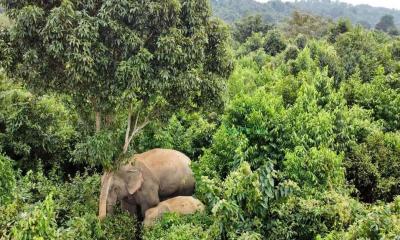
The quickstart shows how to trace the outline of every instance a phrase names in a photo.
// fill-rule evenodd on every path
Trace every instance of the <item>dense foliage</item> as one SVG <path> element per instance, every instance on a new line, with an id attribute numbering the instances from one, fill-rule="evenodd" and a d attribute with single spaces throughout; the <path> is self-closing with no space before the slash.
<path id="1" fill-rule="evenodd" d="M 248 17 L 237 22 L 230 29 L 219 21 L 209 19 L 208 5 L 202 1 L 144 1 L 151 11 L 133 19 L 125 18 L 125 7 L 134 1 L 104 1 L 99 5 L 75 1 L 49 2 L 22 1 L 20 5 L 9 2 L 8 11 L 14 21 L 1 28 L 0 39 L 1 65 L 5 67 L 0 73 L 0 239 L 183 239 L 272 239 L 316 239 L 320 240 L 375 239 L 398 239 L 400 234 L 400 41 L 395 35 L 354 25 L 348 20 L 332 21 L 298 12 L 281 25 L 273 27 L 260 16 Z M 119 157 L 126 132 L 126 120 L 139 122 L 138 114 L 155 116 L 137 132 L 129 148 L 137 152 L 159 147 L 177 149 L 190 157 L 197 182 L 195 196 L 206 205 L 205 212 L 183 217 L 173 213 L 165 214 L 154 226 L 145 228 L 133 217 L 119 210 L 102 222 L 96 217 L 102 167 Z M 107 103 L 100 109 L 103 130 L 94 134 L 95 110 L 88 96 L 95 96 Z M 124 82 L 114 88 L 107 88 L 103 66 L 113 61 L 110 81 Z M 130 40 L 140 43 L 130 59 L 124 52 L 109 55 L 104 48 L 130 52 Z M 134 31 L 146 31 L 142 24 L 150 24 L 157 31 L 154 36 L 128 35 Z M 88 60 L 80 54 L 86 54 L 101 65 L 89 64 L 89 73 L 73 60 Z M 51 68 L 49 58 L 61 61 L 66 72 Z M 298 4 L 341 4 L 328 1 L 299 1 Z M 174 29 L 166 30 L 159 17 L 165 17 Z M 142 75 L 139 88 L 125 87 L 138 79 Z M 81 39 L 83 45 L 76 46 L 66 42 Z M 57 83 L 69 80 L 65 90 Z M 159 87 L 167 92 L 146 92 Z M 87 73 L 94 74 L 91 78 L 79 79 Z M 281 3 L 274 1 L 268 5 L 279 7 Z M 100 35 L 87 34 L 84 27 Z M 95 84 L 95 88 L 85 89 L 87 84 Z M 142 63 L 144 67 L 137 69 L 137 63 Z M 145 36 L 150 42 L 142 42 Z M 29 40 L 25 45 L 16 45 Z"/>
<path id="2" fill-rule="evenodd" d="M 325 0 L 306 0 L 288 1 L 274 0 L 260 3 L 260 1 L 250 0 L 211 0 L 214 15 L 228 22 L 234 22 L 242 18 L 252 14 L 259 14 L 263 19 L 272 23 L 279 23 L 290 15 L 295 11 L 301 11 L 311 13 L 314 15 L 323 16 L 334 20 L 338 20 L 341 18 L 349 18 L 354 24 L 359 24 L 367 28 L 374 28 L 377 23 L 380 22 L 381 17 L 387 15 L 392 16 L 396 26 L 400 24 L 400 12 L 395 9 L 382 8 L 372 7 L 368 5 L 359 5 L 355 6 L 341 1 Z"/>

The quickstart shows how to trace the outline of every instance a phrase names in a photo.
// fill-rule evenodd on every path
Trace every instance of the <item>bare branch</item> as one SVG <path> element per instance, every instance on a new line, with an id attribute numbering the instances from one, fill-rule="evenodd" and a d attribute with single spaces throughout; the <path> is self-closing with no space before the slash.
<path id="1" fill-rule="evenodd" d="M 138 133 L 145 127 L 150 123 L 150 120 L 146 119 L 144 122 L 133 130 L 130 137 L 129 138 L 128 143 L 129 145 L 135 135 Z"/>
<path id="2" fill-rule="evenodd" d="M 123 153 L 126 153 L 128 149 L 129 143 L 129 138 L 131 126 L 132 112 L 130 111 L 128 115 L 127 127 L 125 137 L 125 141 L 123 149 Z"/>
<path id="3" fill-rule="evenodd" d="M 140 115 L 140 111 L 138 111 L 135 122 L 134 129 L 134 131 L 137 127 L 138 122 Z"/>

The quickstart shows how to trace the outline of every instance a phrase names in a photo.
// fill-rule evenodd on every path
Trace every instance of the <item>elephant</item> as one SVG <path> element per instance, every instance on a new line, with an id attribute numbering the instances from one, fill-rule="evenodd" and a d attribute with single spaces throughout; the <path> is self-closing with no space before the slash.
<path id="1" fill-rule="evenodd" d="M 148 209 L 145 214 L 144 225 L 146 227 L 154 225 L 155 220 L 161 218 L 164 213 L 169 212 L 173 212 L 178 213 L 184 215 L 192 214 L 196 212 L 203 212 L 205 208 L 203 204 L 199 200 L 194 198 L 190 196 L 180 196 L 171 198 L 161 202 L 155 207 Z"/>
<path id="2" fill-rule="evenodd" d="M 190 165 L 191 161 L 188 157 L 179 151 L 167 149 L 154 149 L 143 153 L 134 155 L 129 159 L 128 163 L 122 166 L 116 171 L 106 173 L 102 176 L 100 197 L 99 202 L 99 220 L 104 219 L 108 213 L 112 213 L 112 209 L 116 204 L 117 200 L 121 202 L 121 207 L 143 220 L 146 210 L 152 207 L 157 206 L 160 201 L 177 196 L 192 196 L 195 186 L 195 180 Z"/>

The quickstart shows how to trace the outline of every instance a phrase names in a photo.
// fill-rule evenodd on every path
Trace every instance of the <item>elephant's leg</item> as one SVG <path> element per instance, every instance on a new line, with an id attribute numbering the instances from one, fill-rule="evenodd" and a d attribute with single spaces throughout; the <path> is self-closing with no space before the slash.
<path id="1" fill-rule="evenodd" d="M 148 192 L 144 194 L 141 194 L 140 199 L 140 209 L 142 218 L 144 218 L 145 214 L 146 211 L 150 208 L 154 207 L 158 205 L 160 201 L 158 194 L 158 192 L 155 192 L 151 191 L 153 192 Z"/>
<path id="2" fill-rule="evenodd" d="M 121 202 L 121 206 L 122 210 L 128 211 L 131 215 L 137 217 L 138 209 L 137 211 L 138 206 L 137 206 L 136 202 L 129 201 L 129 199 L 124 198 Z"/>

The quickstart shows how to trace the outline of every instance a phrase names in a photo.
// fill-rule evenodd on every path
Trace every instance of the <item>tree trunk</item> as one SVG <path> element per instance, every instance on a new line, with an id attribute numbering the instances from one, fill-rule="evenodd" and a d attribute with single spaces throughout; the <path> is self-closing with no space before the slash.
<path id="1" fill-rule="evenodd" d="M 96 129 L 96 133 L 100 132 L 101 128 L 101 113 L 98 111 L 95 112 Z"/>

